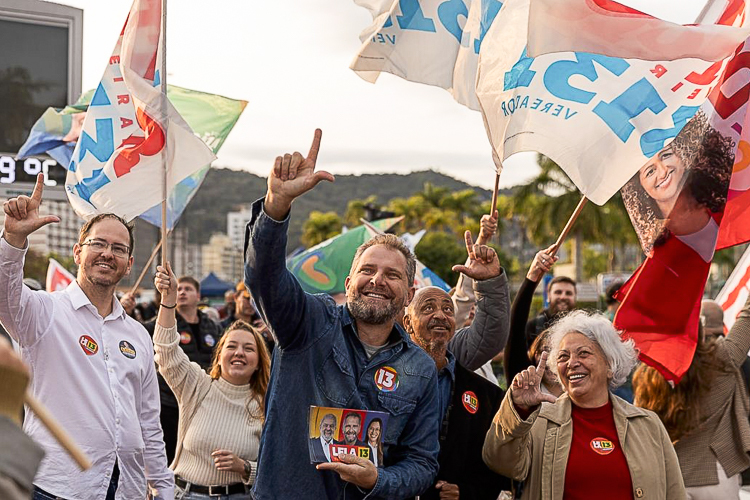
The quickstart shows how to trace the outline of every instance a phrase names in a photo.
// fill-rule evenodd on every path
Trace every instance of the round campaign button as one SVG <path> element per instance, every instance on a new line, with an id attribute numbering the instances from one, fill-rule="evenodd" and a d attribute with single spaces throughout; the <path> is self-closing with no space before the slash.
<path id="1" fill-rule="evenodd" d="M 397 372 L 393 367 L 385 366 L 377 370 L 374 377 L 375 384 L 380 391 L 389 392 L 393 391 L 397 388 L 399 383 Z"/>
<path id="2" fill-rule="evenodd" d="M 180 335 L 180 344 L 184 344 L 182 345 L 188 344 L 191 342 L 192 338 L 191 334 L 186 332 L 181 332 Z"/>
<path id="3" fill-rule="evenodd" d="M 129 341 L 122 340 L 119 344 L 120 351 L 126 358 L 133 359 L 136 357 L 136 351 L 133 345 L 128 342 Z"/>
<path id="4" fill-rule="evenodd" d="M 474 414 L 478 411 L 478 399 L 475 394 L 471 391 L 466 391 L 462 396 L 462 402 L 464 407 L 469 413 Z"/>
<path id="5" fill-rule="evenodd" d="M 204 336 L 204 342 L 207 346 L 212 347 L 216 344 L 216 340 L 215 339 L 212 335 L 208 334 Z"/>
<path id="6" fill-rule="evenodd" d="M 590 444 L 592 450 L 601 455 L 607 455 L 614 451 L 614 444 L 612 441 L 605 438 L 594 438 Z"/>

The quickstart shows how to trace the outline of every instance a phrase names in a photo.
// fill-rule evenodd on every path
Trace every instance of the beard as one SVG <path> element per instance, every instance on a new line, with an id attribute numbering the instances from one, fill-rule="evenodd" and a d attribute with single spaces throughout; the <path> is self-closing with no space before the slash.
<path id="1" fill-rule="evenodd" d="M 350 313 L 354 318 L 367 324 L 380 325 L 396 319 L 398 315 L 404 313 L 404 300 L 398 301 L 392 300 L 386 304 L 381 305 L 369 302 L 365 296 L 358 294 L 347 302 Z"/>
<path id="2" fill-rule="evenodd" d="M 447 349 L 448 339 L 438 338 L 427 339 L 417 335 L 412 335 L 413 341 L 427 353 L 434 360 L 440 360 L 445 357 Z"/>
<path id="3" fill-rule="evenodd" d="M 105 262 L 113 267 L 114 267 L 114 273 L 112 274 L 102 276 L 95 273 L 96 266 L 99 261 L 89 263 L 85 263 L 80 266 L 81 275 L 83 280 L 95 286 L 107 288 L 117 285 L 126 273 L 126 268 L 120 268 L 116 262 L 103 260 L 100 262 Z"/>
<path id="4" fill-rule="evenodd" d="M 557 300 L 550 303 L 548 310 L 551 316 L 554 317 L 560 314 L 565 314 L 569 312 L 573 309 L 573 305 L 569 302 L 565 300 L 561 301 Z"/>

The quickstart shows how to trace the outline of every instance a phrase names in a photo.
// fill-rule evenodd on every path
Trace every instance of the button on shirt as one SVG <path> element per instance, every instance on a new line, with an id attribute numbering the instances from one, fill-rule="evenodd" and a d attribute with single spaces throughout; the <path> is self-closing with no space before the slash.
<path id="1" fill-rule="evenodd" d="M 116 459 L 120 470 L 117 500 L 146 498 L 147 482 L 159 492 L 159 498 L 172 499 L 174 494 L 173 474 L 168 470 L 159 418 L 160 406 L 151 339 L 145 329 L 126 314 L 117 300 L 113 297 L 113 312 L 103 319 L 75 281 L 64 290 L 52 293 L 33 292 L 22 284 L 24 250 L 17 249 L 0 237 L 0 319 L 10 334 L 21 345 L 23 358 L 29 365 L 33 374 L 30 389 L 49 409 L 62 426 L 80 446 L 94 466 L 83 473 L 32 412 L 26 414 L 24 429 L 46 452 L 34 483 L 47 492 L 69 499 L 105 498 Z"/>

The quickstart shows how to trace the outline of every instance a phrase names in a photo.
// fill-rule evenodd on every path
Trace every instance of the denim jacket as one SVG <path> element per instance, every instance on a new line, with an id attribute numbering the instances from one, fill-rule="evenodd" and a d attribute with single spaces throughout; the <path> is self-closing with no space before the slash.
<path id="1" fill-rule="evenodd" d="M 306 294 L 284 264 L 289 216 L 279 223 L 264 213 L 262 198 L 253 204 L 245 238 L 246 284 L 276 340 L 271 377 L 266 398 L 266 419 L 259 452 L 259 470 L 252 494 L 257 500 L 312 498 L 318 499 L 405 498 L 419 494 L 432 484 L 438 469 L 439 401 L 435 363 L 425 352 L 414 344 L 400 326 L 394 326 L 387 346 L 368 360 L 363 347 L 357 336 L 355 323 L 346 306 L 337 306 L 329 296 Z M 384 468 L 379 468 L 377 482 L 371 491 L 365 491 L 341 480 L 337 472 L 317 470 L 310 460 L 308 447 L 310 405 L 373 410 L 387 412 L 389 416 L 384 435 Z M 391 367 L 398 375 L 388 388 L 375 380 L 378 369 Z"/>

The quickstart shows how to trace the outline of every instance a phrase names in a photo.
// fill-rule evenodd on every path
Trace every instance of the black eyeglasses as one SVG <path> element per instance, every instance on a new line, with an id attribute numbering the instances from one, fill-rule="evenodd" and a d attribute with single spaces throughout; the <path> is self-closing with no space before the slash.
<path id="1" fill-rule="evenodd" d="M 129 255 L 129 247 L 125 245 L 117 243 L 109 243 L 103 240 L 93 239 L 80 244 L 83 246 L 89 245 L 91 250 L 97 253 L 103 253 L 107 248 L 111 248 L 112 253 L 119 258 L 127 258 Z"/>

